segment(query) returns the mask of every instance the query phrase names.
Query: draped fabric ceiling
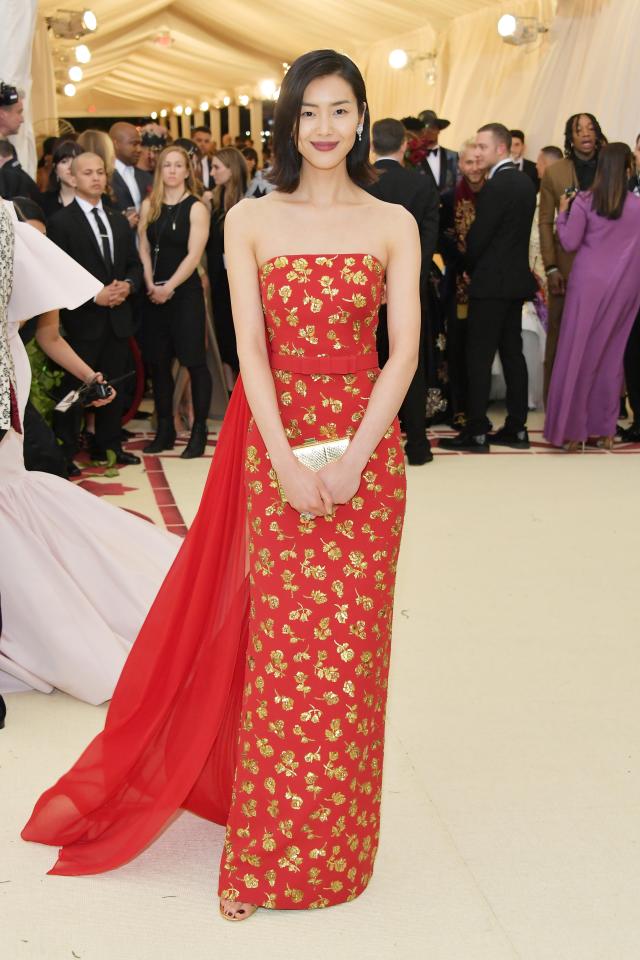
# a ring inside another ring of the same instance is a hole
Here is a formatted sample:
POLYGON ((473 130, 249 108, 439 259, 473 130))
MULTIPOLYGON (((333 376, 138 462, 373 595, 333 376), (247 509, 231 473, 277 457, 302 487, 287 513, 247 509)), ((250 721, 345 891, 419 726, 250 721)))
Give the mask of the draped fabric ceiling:
POLYGON ((197 105, 202 98, 214 102, 227 95, 234 97, 241 94, 258 95, 260 81, 271 78, 279 82, 283 74, 282 64, 311 49, 329 46, 354 55, 394 34, 405 35, 421 29, 432 47, 437 32, 444 30, 453 19, 492 4, 479 0, 322 0, 226 0, 222 3, 199 0, 39 0, 41 15, 52 15, 57 9, 90 7, 98 16, 98 31, 86 39, 94 55, 74 99, 58 98, 60 115, 80 115, 93 106, 98 115, 136 114, 178 103, 197 105), (168 31, 172 42, 164 47, 157 40, 168 31))
POLYGON ((364 72, 372 116, 403 116, 430 107, 451 121, 442 141, 454 149, 482 123, 495 119, 526 131, 531 157, 547 142, 561 145, 565 118, 575 112, 595 112, 609 138, 634 142, 640 128, 632 93, 640 87, 640 65, 635 40, 640 32, 640 2, 629 0, 336 0, 230 0, 217 4, 207 0, 2 0, 3 10, 14 10, 13 23, 0 33, 0 64, 8 62, 28 25, 19 12, 38 5, 40 20, 34 48, 32 109, 37 132, 42 133, 53 101, 52 76, 45 54, 56 45, 43 26, 43 18, 58 9, 92 7, 98 18, 99 30, 87 38, 93 54, 75 98, 57 97, 60 116, 132 116, 180 103, 196 108, 203 98, 213 103, 225 96, 257 96, 261 79, 281 80, 283 65, 309 49, 332 46, 352 56, 364 72), (504 12, 537 17, 549 30, 530 46, 505 45, 496 33, 497 18, 504 12), (419 59, 405 71, 392 71, 387 64, 388 52, 400 46, 418 56, 437 51, 437 81, 431 87, 425 79, 426 62, 419 59), (166 30, 173 43, 165 48, 154 42, 166 30))

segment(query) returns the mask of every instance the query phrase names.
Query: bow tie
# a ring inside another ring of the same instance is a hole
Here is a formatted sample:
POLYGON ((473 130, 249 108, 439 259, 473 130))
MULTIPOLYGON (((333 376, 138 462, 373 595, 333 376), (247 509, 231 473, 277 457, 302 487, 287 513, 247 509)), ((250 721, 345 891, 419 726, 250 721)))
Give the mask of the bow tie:
POLYGON ((427 149, 427 154, 426 152, 427 157, 430 156, 437 156, 439 148, 437 147, 433 148, 427 149))

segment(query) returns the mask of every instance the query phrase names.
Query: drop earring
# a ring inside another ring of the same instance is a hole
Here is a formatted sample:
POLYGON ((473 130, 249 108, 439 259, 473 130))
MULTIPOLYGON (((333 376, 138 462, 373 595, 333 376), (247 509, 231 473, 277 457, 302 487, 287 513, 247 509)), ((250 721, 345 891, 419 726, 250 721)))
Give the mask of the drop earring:
POLYGON ((363 127, 360 125, 356 128, 357 138, 358 136, 358 141, 361 142, 362 140, 363 127))

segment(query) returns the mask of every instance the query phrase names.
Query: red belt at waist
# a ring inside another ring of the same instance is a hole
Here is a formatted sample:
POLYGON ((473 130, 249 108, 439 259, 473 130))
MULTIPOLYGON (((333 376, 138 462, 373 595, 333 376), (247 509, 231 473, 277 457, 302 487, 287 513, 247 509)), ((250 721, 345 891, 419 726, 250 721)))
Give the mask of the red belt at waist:
POLYGON ((377 369, 378 365, 377 353, 355 355, 308 356, 281 356, 270 354, 270 365, 272 369, 287 371, 300 374, 349 374, 368 369, 377 369))

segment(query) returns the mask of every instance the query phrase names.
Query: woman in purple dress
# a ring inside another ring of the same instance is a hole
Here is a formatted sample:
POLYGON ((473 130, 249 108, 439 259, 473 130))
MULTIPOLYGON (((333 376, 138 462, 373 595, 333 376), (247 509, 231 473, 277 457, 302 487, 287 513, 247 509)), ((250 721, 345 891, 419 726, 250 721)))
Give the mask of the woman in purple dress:
POLYGON ((575 199, 563 196, 557 221, 557 233, 564 250, 577 252, 568 284, 557 353, 550 386, 544 430, 545 439, 572 452, 591 437, 599 438, 609 450, 613 445, 623 381, 623 357, 629 334, 640 305, 640 198, 628 192, 628 180, 634 163, 630 148, 624 143, 613 143, 602 147, 592 190, 576 194, 575 199))

